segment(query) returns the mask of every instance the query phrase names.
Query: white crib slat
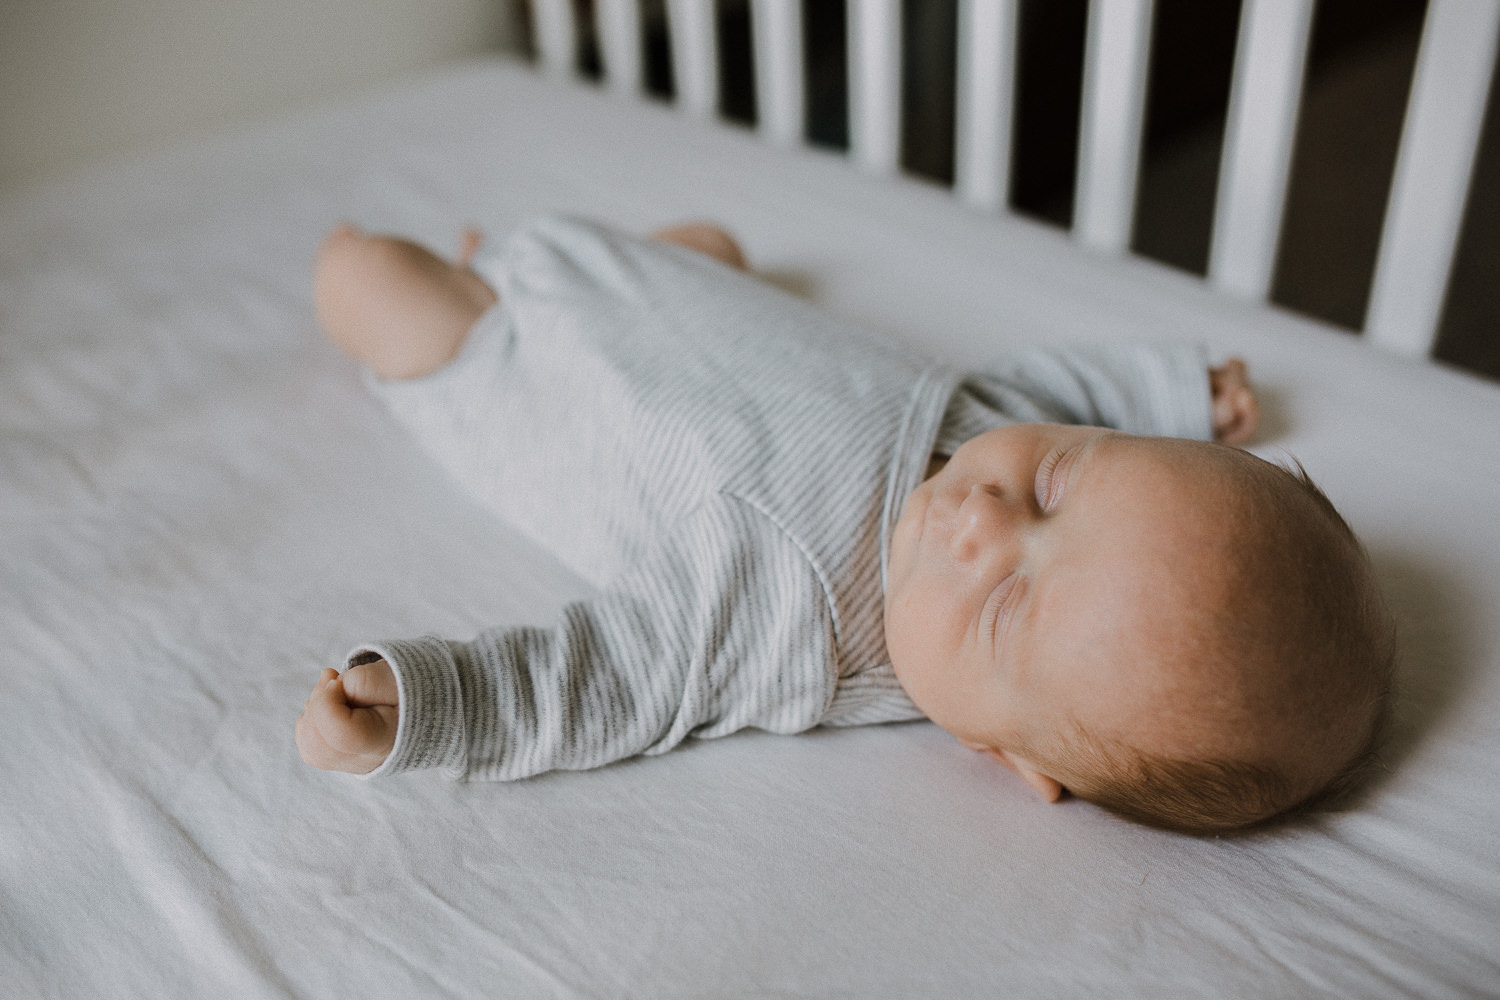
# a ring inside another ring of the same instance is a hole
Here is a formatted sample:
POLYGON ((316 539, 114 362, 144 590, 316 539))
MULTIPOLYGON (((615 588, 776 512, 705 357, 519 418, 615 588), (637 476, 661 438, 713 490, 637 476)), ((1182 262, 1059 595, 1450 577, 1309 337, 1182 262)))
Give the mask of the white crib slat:
POLYGON ((1286 194, 1313 13, 1313 0, 1244 0, 1218 185, 1208 271, 1211 282, 1227 292, 1260 301, 1269 294, 1286 194))
POLYGON ((777 145, 788 146, 801 144, 805 133, 804 56, 802 33, 801 0, 752 0, 751 13, 758 127, 767 140, 777 145))
POLYGON ((1122 252, 1128 248, 1133 217, 1143 124, 1153 0, 1092 0, 1089 7, 1073 235, 1086 245, 1110 252, 1122 252))
POLYGON ((544 70, 552 75, 563 77, 571 76, 575 70, 576 32, 571 0, 534 0, 532 9, 533 13, 535 44, 544 70))
POLYGON ((859 167, 876 174, 895 174, 899 168, 901 109, 901 0, 849 0, 848 16, 849 126, 851 156, 859 167))
POLYGON ((1500 32, 1500 4, 1492 0, 1430 0, 1422 37, 1382 237, 1366 323, 1366 336, 1380 347, 1410 356, 1425 356, 1433 347, 1476 155, 1500 32))
POLYGON ((668 21, 672 52, 672 63, 677 104, 691 115, 706 118, 716 115, 718 102, 718 77, 715 12, 714 0, 667 0, 668 21))
POLYGON ((1004 207, 1008 198, 1016 52, 1018 0, 960 0, 958 30, 955 160, 955 187, 960 198, 977 207, 992 210, 1004 207))
POLYGON ((601 43, 601 53, 607 85, 612 90, 629 96, 641 91, 643 81, 641 33, 639 0, 598 0, 596 8, 596 24, 601 43))

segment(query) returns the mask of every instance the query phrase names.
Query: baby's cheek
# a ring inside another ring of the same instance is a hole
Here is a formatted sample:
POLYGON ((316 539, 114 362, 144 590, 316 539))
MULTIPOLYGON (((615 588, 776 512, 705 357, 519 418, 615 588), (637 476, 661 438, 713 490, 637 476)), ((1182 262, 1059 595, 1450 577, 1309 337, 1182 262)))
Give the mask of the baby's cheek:
MULTIPOLYGON (((924 659, 932 651, 936 638, 934 624, 935 614, 924 588, 912 581, 908 580, 888 599, 884 626, 888 647, 894 661, 898 659, 914 666, 914 662, 924 659)), ((897 664, 899 670, 904 664, 897 664)))
POLYGON ((885 622, 885 632, 888 655, 898 678, 907 689, 909 694, 914 694, 913 688, 919 688, 923 686, 928 650, 923 629, 921 625, 922 617, 904 597, 898 597, 889 607, 885 622))

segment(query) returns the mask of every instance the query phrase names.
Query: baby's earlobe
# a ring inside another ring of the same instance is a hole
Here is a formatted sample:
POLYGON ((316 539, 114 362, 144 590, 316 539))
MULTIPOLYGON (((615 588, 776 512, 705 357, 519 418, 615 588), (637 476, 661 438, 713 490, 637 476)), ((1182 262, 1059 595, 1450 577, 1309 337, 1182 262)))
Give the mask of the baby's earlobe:
POLYGON ((1052 803, 1059 801, 1065 790, 1061 783, 1050 777, 1031 769, 1023 769, 1018 767, 1017 771, 1047 802, 1052 803))
POLYGON ((1055 802, 1060 799, 1065 789, 1061 783, 1037 770, 1027 762, 1000 749, 973 741, 959 738, 959 742, 967 748, 986 754, 1019 775, 1048 802, 1055 802))
POLYGON ((984 747, 979 748, 1015 772, 1048 802, 1057 802, 1065 790, 1063 785, 1055 779, 1041 772, 1029 763, 1002 750, 984 747))

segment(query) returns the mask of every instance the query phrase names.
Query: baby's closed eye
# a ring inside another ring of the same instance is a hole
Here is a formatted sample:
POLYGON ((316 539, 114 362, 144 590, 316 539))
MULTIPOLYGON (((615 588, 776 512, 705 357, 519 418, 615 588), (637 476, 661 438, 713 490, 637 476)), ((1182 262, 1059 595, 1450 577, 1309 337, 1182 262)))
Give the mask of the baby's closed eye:
POLYGON ((1054 508, 1061 497, 1062 489, 1066 482, 1066 470, 1072 464, 1071 459, 1078 452, 1077 448, 1058 447, 1048 454, 1039 466, 1034 487, 1038 505, 1044 512, 1054 508))
POLYGON ((986 641, 993 645, 997 643, 1003 632, 1003 626, 1009 617, 1009 613, 1021 595, 1024 588, 1024 578, 1020 572, 1013 572, 998 584, 987 599, 980 618, 983 635, 986 641))

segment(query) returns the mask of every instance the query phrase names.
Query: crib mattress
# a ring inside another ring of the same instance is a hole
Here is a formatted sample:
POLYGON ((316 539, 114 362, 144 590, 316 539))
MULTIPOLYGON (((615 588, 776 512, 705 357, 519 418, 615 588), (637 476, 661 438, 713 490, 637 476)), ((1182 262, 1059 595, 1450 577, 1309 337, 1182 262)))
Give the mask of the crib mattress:
POLYGON ((1048 227, 967 211, 931 185, 862 177, 832 153, 774 151, 740 128, 694 125, 666 107, 626 103, 585 86, 545 82, 519 63, 460 64, 397 89, 31 187, 0 204, 0 995, 13 996, 992 996, 996 995, 1461 997, 1500 994, 1500 481, 1500 387, 1440 367, 1372 354, 1347 335, 1280 312, 1224 300, 1167 268, 1085 254, 1048 227), (584 585, 442 480, 364 391, 354 368, 318 337, 310 311, 309 266, 320 235, 342 218, 451 247, 465 222, 499 235, 528 215, 555 209, 635 228, 700 216, 730 224, 767 280, 956 363, 977 363, 1013 344, 1183 335, 1248 358, 1266 392, 1270 426, 1257 451, 1299 457, 1369 543, 1403 630, 1402 687, 1387 771, 1357 803, 1287 828, 1231 839, 1194 839, 1137 828, 1076 800, 1047 806, 1014 777, 925 723, 693 742, 668 755, 512 784, 455 784, 426 773, 367 783, 303 766, 291 730, 315 674, 358 639, 432 631, 462 639, 493 623, 544 623, 584 585))

